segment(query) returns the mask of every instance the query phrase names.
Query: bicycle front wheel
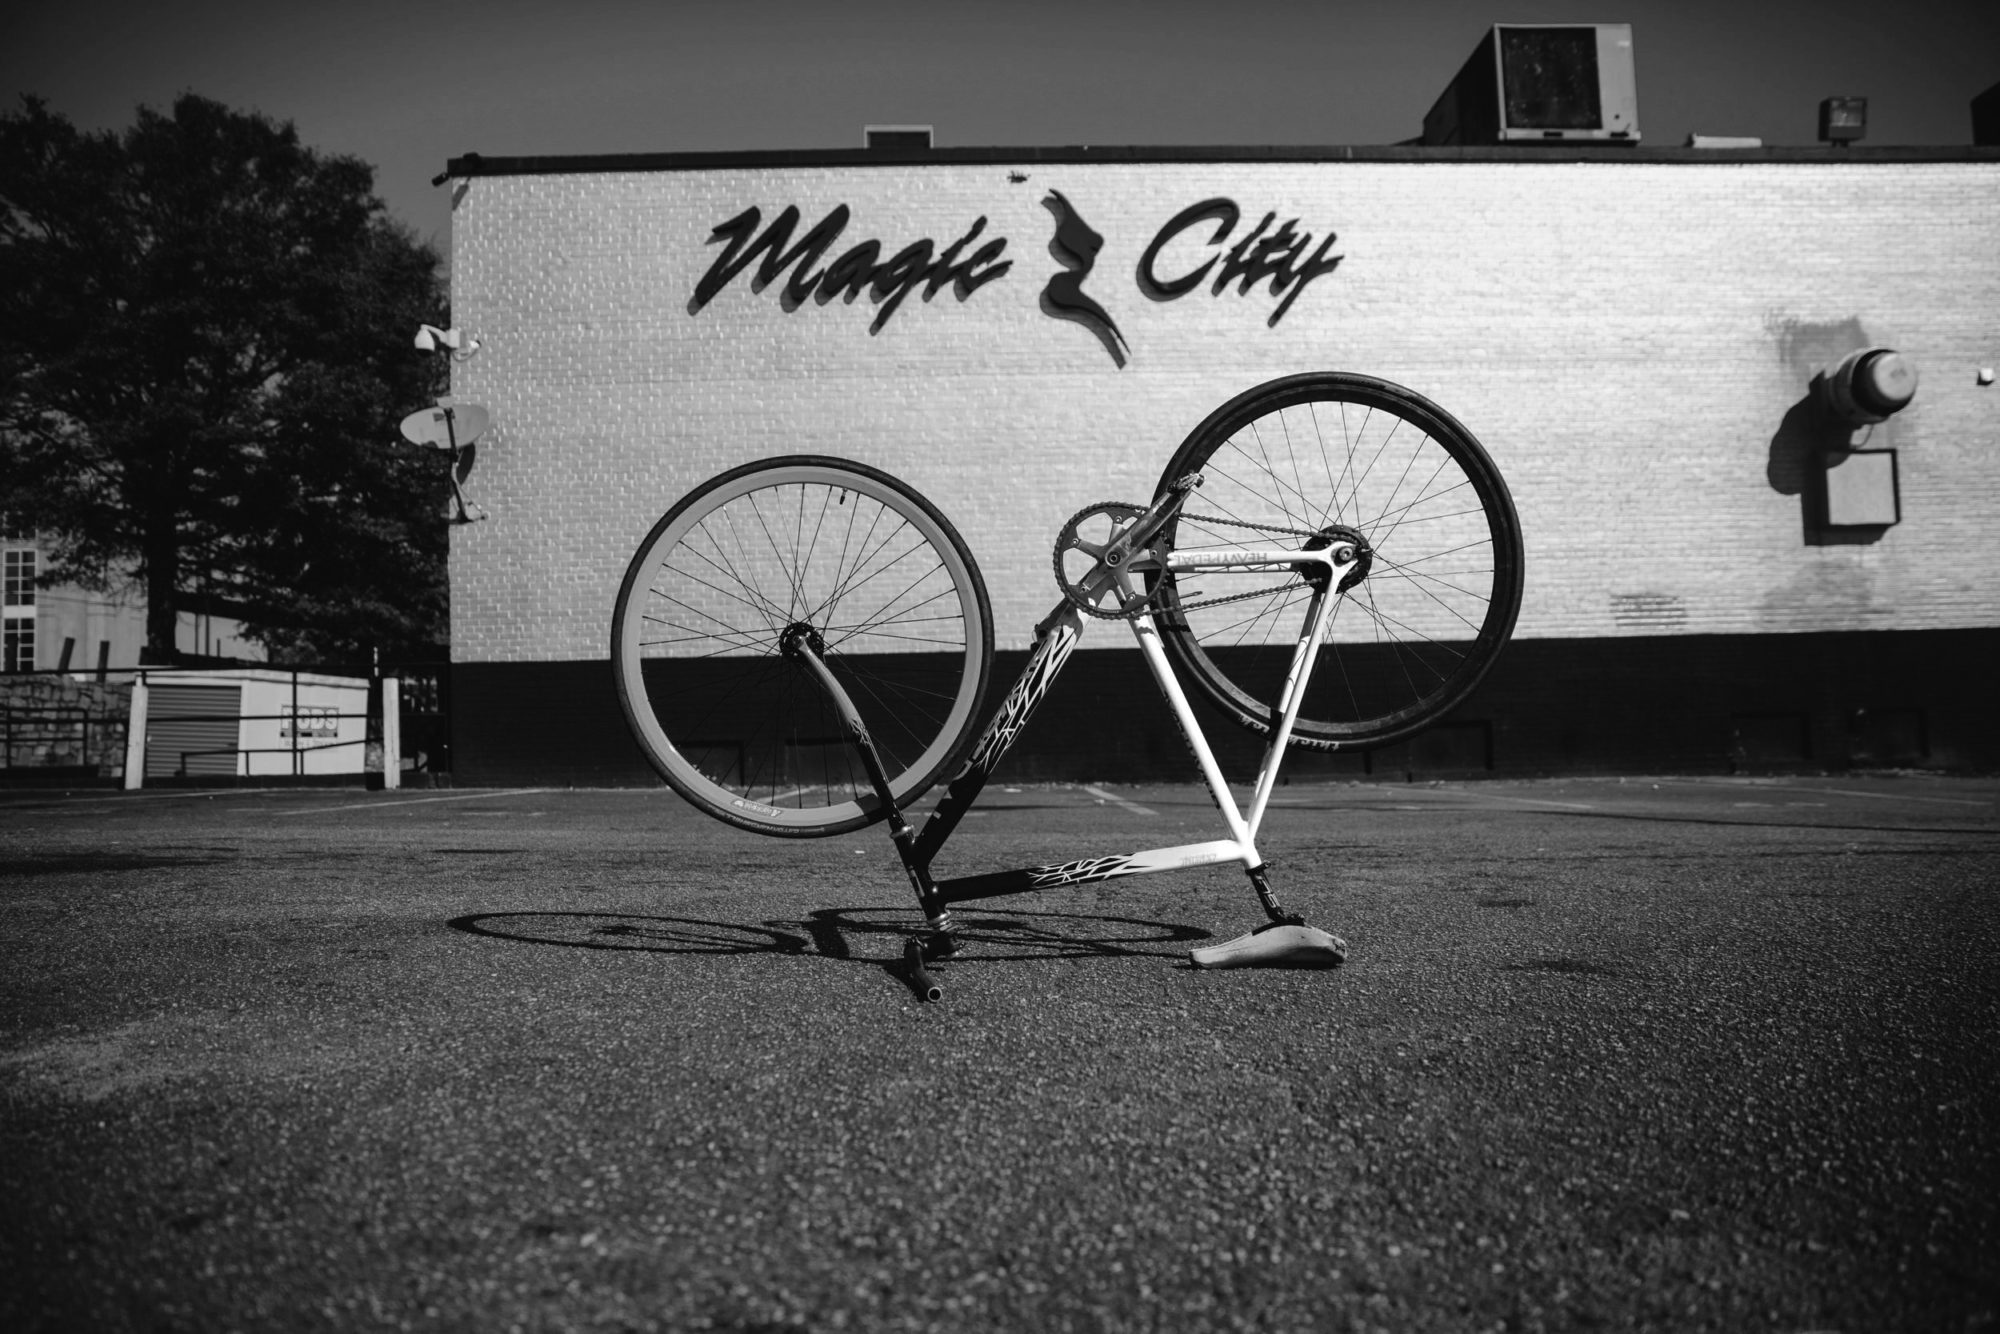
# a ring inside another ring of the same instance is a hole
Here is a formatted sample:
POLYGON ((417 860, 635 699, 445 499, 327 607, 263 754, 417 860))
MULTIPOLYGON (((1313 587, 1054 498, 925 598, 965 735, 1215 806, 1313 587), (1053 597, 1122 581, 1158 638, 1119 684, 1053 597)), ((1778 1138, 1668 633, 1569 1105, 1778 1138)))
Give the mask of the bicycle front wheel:
POLYGON ((833 700, 804 664, 781 650, 785 636, 806 637, 852 699, 882 758, 898 807, 914 800, 960 759, 973 734, 992 659, 991 609, 976 563, 952 525, 915 490, 880 470, 832 457, 790 456, 740 467, 710 480, 673 507, 645 538, 626 573, 613 615, 612 654, 620 700, 641 750, 666 782, 698 808, 733 825, 774 836, 819 836, 852 830, 886 816, 833 700))
MULTIPOLYGON (((1253 388, 1218 409, 1189 435, 1160 479, 1159 493, 1192 472, 1205 478, 1166 533, 1174 551, 1325 546, 1335 539, 1356 542, 1364 553, 1358 574, 1344 578, 1291 739, 1296 745, 1329 751, 1378 746, 1409 737, 1460 704, 1486 675, 1512 631, 1521 601, 1524 562, 1518 518, 1508 491, 1486 452, 1464 426, 1423 396, 1383 380, 1341 372, 1284 377, 1253 388)), ((1270 732, 1313 590, 1302 572, 1164 575, 1159 622, 1166 648, 1200 692, 1252 731, 1270 732)))

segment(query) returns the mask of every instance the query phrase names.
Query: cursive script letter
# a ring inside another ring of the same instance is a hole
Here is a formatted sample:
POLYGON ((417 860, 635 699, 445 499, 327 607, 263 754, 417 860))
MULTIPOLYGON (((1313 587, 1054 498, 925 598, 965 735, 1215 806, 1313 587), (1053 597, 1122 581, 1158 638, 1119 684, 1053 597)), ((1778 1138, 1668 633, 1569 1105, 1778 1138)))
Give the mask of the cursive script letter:
POLYGON ((697 285, 689 306, 689 314, 697 313, 755 258, 763 257, 751 287, 760 292, 791 264, 798 263, 798 271, 785 289, 786 309, 795 309, 816 280, 806 272, 843 232, 851 215, 846 204, 838 205, 794 246, 787 248, 800 216, 797 206, 788 206, 763 233, 751 241, 762 215, 755 206, 714 228, 709 241, 726 240, 728 245, 697 285))
POLYGON ((1213 198, 1193 205, 1173 217, 1157 234, 1140 258, 1137 275, 1138 285, 1144 294, 1155 301, 1170 301, 1196 288, 1216 262, 1215 256, 1187 275, 1169 281, 1158 278, 1154 266, 1160 252, 1179 233, 1203 221, 1213 219, 1219 223, 1209 241, 1211 246, 1220 244, 1229 235, 1240 216, 1238 206, 1227 198, 1213 198))

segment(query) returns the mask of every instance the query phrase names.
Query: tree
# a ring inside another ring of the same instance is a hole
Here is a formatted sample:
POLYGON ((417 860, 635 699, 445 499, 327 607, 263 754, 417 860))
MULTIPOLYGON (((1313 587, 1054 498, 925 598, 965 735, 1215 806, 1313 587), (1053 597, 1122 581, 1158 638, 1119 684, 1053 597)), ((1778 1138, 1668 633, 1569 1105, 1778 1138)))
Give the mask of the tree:
POLYGON ((186 93, 167 116, 145 107, 124 133, 82 133, 35 97, 0 118, 0 503, 38 531, 51 548, 47 579, 101 590, 135 581, 146 593, 149 657, 171 661, 177 612, 185 608, 226 608, 281 657, 355 657, 372 646, 400 654, 445 638, 445 478, 435 456, 397 443, 398 418, 430 401, 440 369, 409 346, 418 323, 446 324, 438 255, 386 216, 367 163, 302 147, 294 128, 186 93))

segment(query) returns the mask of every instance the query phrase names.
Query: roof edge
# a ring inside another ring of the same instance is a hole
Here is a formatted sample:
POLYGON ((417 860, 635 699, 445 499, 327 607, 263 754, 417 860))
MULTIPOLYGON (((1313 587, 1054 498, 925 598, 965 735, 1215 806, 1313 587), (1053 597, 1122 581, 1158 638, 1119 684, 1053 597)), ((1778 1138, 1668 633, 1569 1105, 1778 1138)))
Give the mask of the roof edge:
POLYGON ((1835 147, 1827 145, 1732 148, 1657 147, 1568 143, 1558 146, 1429 147, 1412 145, 1223 147, 1217 146, 1096 146, 897 149, 802 149, 492 157, 472 152, 451 158, 436 183, 449 179, 494 176, 846 166, 979 165, 1230 162, 1378 162, 1483 163, 1487 162, 1701 164, 1775 163, 1876 165, 1914 163, 2000 163, 2000 147, 1948 146, 1835 147))

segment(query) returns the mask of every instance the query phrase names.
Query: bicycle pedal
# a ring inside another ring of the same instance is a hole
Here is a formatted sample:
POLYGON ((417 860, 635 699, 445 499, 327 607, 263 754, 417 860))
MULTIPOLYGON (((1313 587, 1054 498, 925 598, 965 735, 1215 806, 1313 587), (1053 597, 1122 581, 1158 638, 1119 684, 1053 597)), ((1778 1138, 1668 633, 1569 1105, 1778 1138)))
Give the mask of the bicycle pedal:
POLYGON ((1336 968, 1345 963, 1347 944, 1338 937, 1314 927, 1287 922, 1270 924, 1218 945, 1190 950, 1189 958, 1197 968, 1214 969, 1249 967, 1280 967, 1314 969, 1336 968))
POLYGON ((949 933, 931 933, 917 937, 922 957, 927 961, 936 962, 948 961, 958 956, 962 948, 961 942, 949 933))

